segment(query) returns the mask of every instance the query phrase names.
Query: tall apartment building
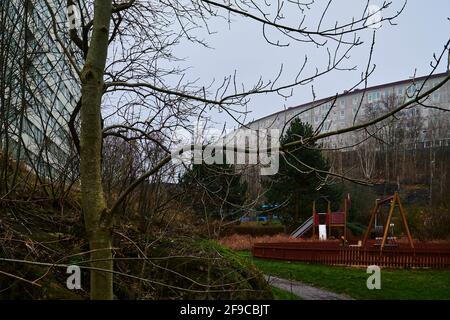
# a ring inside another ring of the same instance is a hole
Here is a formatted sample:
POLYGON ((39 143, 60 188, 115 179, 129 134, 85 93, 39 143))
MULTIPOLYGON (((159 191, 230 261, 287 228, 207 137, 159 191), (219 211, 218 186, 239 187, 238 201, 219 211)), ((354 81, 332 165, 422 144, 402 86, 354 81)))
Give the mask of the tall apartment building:
MULTIPOLYGON (((355 124, 367 121, 390 110, 411 98, 423 85, 423 92, 427 91, 445 78, 446 72, 426 77, 413 78, 369 87, 364 90, 358 89, 286 109, 254 121, 247 125, 252 129, 268 128, 281 129, 294 118, 299 118, 304 122, 311 124, 314 129, 323 132, 328 132, 349 127, 355 124)), ((432 145, 450 146, 450 113, 440 109, 450 110, 450 83, 447 82, 424 101, 422 106, 416 104, 412 105, 396 115, 401 123, 396 124, 406 131, 410 130, 411 135, 406 133, 401 143, 409 143, 413 147, 428 147, 432 145)), ((345 134, 332 136, 321 141, 328 147, 334 148, 353 145, 357 140, 357 133, 352 132, 345 134)), ((379 124, 372 132, 381 127, 379 124)))
MULTIPOLYGON (((7 154, 15 160, 20 159, 35 171, 43 176, 56 175, 64 169, 73 150, 69 142, 70 137, 67 124, 79 98, 80 90, 75 73, 56 38, 52 26, 52 16, 44 0, 2 0, 0 4, 0 122, 0 149, 3 154, 7 154)), ((49 0, 59 30, 67 30, 67 0, 49 0)), ((67 34, 62 33, 57 36, 71 49, 67 34)), ((80 60, 74 55, 74 60, 80 60)))

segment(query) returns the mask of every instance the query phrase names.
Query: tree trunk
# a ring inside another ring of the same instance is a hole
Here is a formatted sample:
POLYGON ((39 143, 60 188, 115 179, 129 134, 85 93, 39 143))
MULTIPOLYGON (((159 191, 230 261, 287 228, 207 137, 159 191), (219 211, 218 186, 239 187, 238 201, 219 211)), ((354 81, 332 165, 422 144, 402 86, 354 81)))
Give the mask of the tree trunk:
POLYGON ((106 208, 102 187, 101 174, 101 151, 102 140, 101 117, 101 103, 104 84, 103 80, 108 48, 109 29, 112 6, 111 0, 96 0, 94 10, 94 20, 92 37, 85 65, 81 73, 82 91, 81 126, 80 144, 81 148, 80 161, 82 209, 90 246, 91 267, 107 271, 91 270, 90 275, 90 289, 91 299, 113 299, 113 265, 111 248, 112 238, 110 219, 104 219, 108 212, 106 208))

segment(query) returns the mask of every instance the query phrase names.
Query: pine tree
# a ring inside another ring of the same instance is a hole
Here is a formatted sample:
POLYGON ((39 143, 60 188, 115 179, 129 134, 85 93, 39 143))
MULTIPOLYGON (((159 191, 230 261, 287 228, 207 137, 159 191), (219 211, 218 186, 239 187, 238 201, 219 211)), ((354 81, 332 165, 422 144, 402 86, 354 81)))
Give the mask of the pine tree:
MULTIPOLYGON (((314 142, 310 142, 303 146, 280 155, 280 164, 278 173, 272 176, 268 176, 264 183, 268 190, 266 195, 269 202, 278 205, 286 203, 286 205, 280 207, 278 214, 284 223, 289 227, 299 226, 298 224, 308 218, 312 213, 312 202, 322 197, 325 197, 332 202, 332 206, 339 206, 339 202, 341 195, 341 189, 322 183, 326 177, 326 172, 330 170, 330 165, 322 153, 321 146, 314 142), (312 167, 316 171, 311 171, 312 167)), ((302 123, 297 117, 291 123, 285 134, 281 138, 281 145, 300 139, 298 138, 306 139, 312 136, 314 132, 312 126, 306 123, 302 123)), ((318 209, 322 210, 326 209, 320 207, 325 201, 320 201, 318 209)))
POLYGON ((194 211, 204 217, 205 209, 209 217, 214 218, 224 217, 227 219, 237 219, 242 212, 241 208, 245 201, 246 196, 247 184, 243 181, 240 174, 235 172, 235 168, 228 164, 203 164, 194 164, 180 179, 181 185, 185 187, 186 194, 194 211))

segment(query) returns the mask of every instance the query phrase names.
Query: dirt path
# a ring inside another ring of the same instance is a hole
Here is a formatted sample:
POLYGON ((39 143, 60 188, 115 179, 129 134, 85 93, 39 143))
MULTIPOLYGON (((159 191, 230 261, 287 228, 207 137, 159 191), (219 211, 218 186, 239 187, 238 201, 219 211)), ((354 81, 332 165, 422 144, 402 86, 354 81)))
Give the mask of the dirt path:
POLYGON ((289 280, 276 277, 272 276, 265 276, 268 281, 270 285, 286 291, 291 292, 296 295, 305 300, 352 300, 352 298, 346 295, 336 293, 322 289, 316 288, 302 283, 297 281, 289 280))

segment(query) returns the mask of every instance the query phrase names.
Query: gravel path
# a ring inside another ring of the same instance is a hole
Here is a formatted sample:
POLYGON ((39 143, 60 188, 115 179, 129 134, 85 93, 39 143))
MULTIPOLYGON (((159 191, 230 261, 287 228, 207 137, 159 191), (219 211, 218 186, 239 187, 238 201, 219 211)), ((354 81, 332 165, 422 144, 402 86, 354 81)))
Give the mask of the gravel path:
POLYGON ((305 300, 352 300, 352 298, 346 295, 340 294, 310 286, 300 282, 291 280, 284 279, 272 276, 265 276, 268 281, 270 285, 286 291, 291 292, 296 295, 305 300))

